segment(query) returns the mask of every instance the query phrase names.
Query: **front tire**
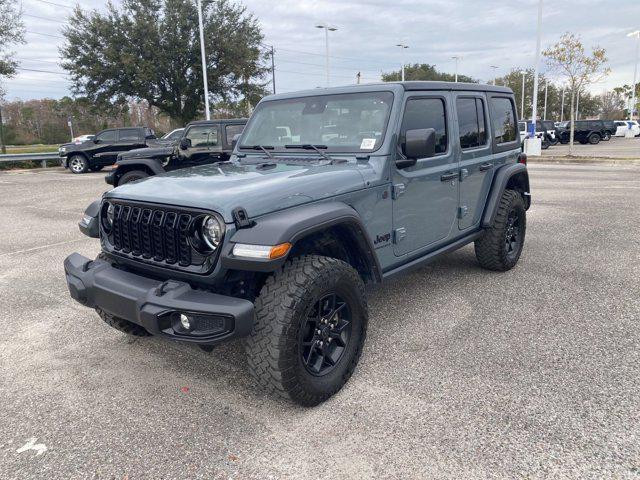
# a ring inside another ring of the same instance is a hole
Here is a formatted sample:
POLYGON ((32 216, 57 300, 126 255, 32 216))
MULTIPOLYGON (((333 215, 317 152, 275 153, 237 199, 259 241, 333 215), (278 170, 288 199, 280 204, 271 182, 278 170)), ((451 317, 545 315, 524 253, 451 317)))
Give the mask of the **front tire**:
POLYGON ((593 134, 589 136, 588 141, 590 144, 594 145, 599 143, 600 141, 600 136, 597 134, 593 134))
POLYGON ((68 167, 71 172, 75 174, 80 174, 88 172, 89 167, 87 159, 82 155, 74 155, 69 158, 68 163, 68 167))
POLYGON ((368 312, 363 283, 359 275, 349 264, 333 258, 309 255, 296 258, 287 262, 284 267, 268 278, 256 302, 256 320, 250 336, 244 339, 250 373, 260 386, 269 392, 291 400, 303 406, 314 406, 323 402, 340 390, 352 374, 358 362, 366 336, 368 312))
POLYGON ((520 193, 513 190, 505 190, 502 196, 494 222, 481 238, 475 241, 475 252, 477 260, 483 268, 496 271, 507 271, 514 267, 519 260, 524 244, 526 229, 526 213, 523 199, 520 193))

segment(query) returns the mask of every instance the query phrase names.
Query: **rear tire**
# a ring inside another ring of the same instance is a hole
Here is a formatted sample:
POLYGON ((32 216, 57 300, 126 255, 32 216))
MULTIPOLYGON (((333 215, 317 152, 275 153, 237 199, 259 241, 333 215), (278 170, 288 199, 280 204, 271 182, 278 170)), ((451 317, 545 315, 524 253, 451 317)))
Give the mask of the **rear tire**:
POLYGON ((296 258, 287 262, 284 267, 268 278, 256 302, 256 319, 250 336, 245 339, 245 347, 248 358, 249 371, 258 384, 266 390, 305 406, 314 406, 323 402, 340 390, 353 373, 361 354, 366 335, 368 312, 363 283, 358 273, 348 263, 329 257, 309 255, 296 258))
POLYGON ((599 143, 601 138, 598 134, 591 134, 588 138, 588 142, 593 145, 595 145, 599 143))
POLYGON ((142 327, 129 321, 110 314, 98 308, 95 309, 99 315, 107 325, 128 335, 139 337, 150 336, 149 332, 142 327))
POLYGON ((475 255, 482 268, 497 271, 507 271, 514 267, 519 260, 524 244, 526 229, 526 213, 523 199, 520 193, 513 190, 505 190, 500 201, 497 213, 492 225, 481 238, 475 241, 475 255))
POLYGON ((72 155, 68 160, 68 167, 71 172, 75 174, 79 174, 86 173, 89 167, 87 159, 82 155, 72 155))
POLYGON ((138 180, 149 177, 149 174, 143 171, 139 170, 134 170, 127 172, 123 175, 118 182, 118 186, 138 180))

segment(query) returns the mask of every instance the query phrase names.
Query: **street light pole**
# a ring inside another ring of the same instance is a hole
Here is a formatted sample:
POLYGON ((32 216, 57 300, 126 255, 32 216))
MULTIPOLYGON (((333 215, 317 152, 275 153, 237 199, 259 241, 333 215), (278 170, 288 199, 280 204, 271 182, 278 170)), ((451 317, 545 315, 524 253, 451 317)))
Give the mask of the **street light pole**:
POLYGON ((457 84, 458 80, 458 61, 463 57, 457 56, 452 56, 451 58, 455 60, 455 80, 454 80, 457 84))
POLYGON ((405 67, 404 54, 404 50, 410 48, 406 45, 401 43, 402 44, 397 44, 396 46, 401 48, 401 63, 402 61, 401 68, 401 81, 405 82, 405 67))
POLYGON ((630 121, 634 120, 633 119, 633 112, 635 108, 636 94, 635 95, 636 90, 637 72, 639 56, 640 48, 640 30, 637 30, 626 35, 629 37, 635 36, 637 38, 636 43, 636 47, 635 58, 636 56, 634 71, 634 75, 632 89, 632 101, 630 111, 630 121))
POLYGON ((542 9, 543 0, 538 0, 537 30, 536 49, 534 79, 532 106, 532 123, 533 135, 536 131, 537 111, 538 86, 539 82, 539 69, 541 46, 542 9))
POLYGON ((524 108, 525 88, 525 77, 527 73, 526 71, 521 71, 522 76, 522 80, 521 101, 521 118, 523 121, 524 117, 524 108))
POLYGON ((273 45, 270 49, 271 61, 272 85, 273 93, 274 94, 276 94, 276 89, 275 70, 274 49, 273 45))
POLYGON ((200 40, 201 52, 202 74, 203 75, 204 91, 205 108, 206 120, 210 120, 210 114, 208 92, 208 83, 206 65, 206 58, 204 38, 202 11, 202 5, 201 0, 197 0, 198 15, 200 40))
POLYGON ((496 83, 496 72, 499 67, 494 65, 492 65, 489 67, 493 69, 493 84, 495 87, 496 83))
POLYGON ((329 42, 329 31, 336 31, 338 27, 331 26, 325 23, 323 24, 319 24, 314 27, 325 30, 325 53, 326 83, 327 88, 330 84, 330 77, 329 42))
POLYGON ((547 108, 548 88, 548 81, 545 77, 545 85, 544 104, 544 109, 543 116, 542 120, 545 120, 547 117, 547 108))

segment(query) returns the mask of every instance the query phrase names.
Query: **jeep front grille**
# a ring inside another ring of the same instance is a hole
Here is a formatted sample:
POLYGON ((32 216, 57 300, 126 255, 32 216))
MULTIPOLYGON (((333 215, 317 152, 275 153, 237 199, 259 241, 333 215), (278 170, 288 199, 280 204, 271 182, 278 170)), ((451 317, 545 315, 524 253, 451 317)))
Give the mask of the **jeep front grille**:
MULTIPOLYGON (((191 246, 189 240, 191 222, 194 218, 193 214, 189 213, 143 206, 125 205, 114 203, 114 217, 112 231, 110 236, 114 250, 129 255, 172 265, 187 266, 192 265, 194 260, 191 246)), ((203 259, 199 256, 197 264, 201 264, 203 259)))

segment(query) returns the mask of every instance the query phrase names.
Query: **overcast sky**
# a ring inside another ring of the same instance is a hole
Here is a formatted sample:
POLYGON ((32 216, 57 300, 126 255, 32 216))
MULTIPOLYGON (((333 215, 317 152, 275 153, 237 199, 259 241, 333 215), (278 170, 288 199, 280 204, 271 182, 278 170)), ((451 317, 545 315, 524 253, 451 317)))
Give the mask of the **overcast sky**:
MULTIPOLYGON (((494 0, 333 0, 323 1, 301 0, 243 0, 243 4, 259 19, 267 44, 273 44, 276 50, 276 84, 278 93, 325 85, 324 53, 325 49, 324 32, 313 27, 320 22, 327 22, 339 29, 330 33, 331 85, 355 83, 356 73, 361 70, 363 82, 379 81, 381 71, 397 70, 401 62, 400 48, 394 46, 402 41, 411 48, 404 50, 406 63, 431 63, 440 70, 454 73, 454 55, 461 56, 459 72, 487 81, 494 75, 490 65, 498 66, 497 75, 502 75, 515 67, 532 67, 534 62, 537 0, 502 1, 494 0)), ((606 80, 592 87, 594 94, 625 83, 632 84, 634 63, 634 40, 626 37, 627 33, 640 28, 640 0, 586 0, 547 1, 544 6, 542 43, 543 49, 554 42, 566 31, 580 34, 586 46, 598 45, 606 48, 612 73, 606 80)), ((68 83, 59 65, 58 48, 63 40, 59 31, 71 11, 72 0, 23 0, 27 44, 16 48, 22 69, 15 78, 6 81, 7 99, 56 98, 69 94, 68 83)), ((85 8, 103 9, 107 0, 85 0, 80 3, 85 8)))

